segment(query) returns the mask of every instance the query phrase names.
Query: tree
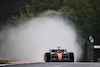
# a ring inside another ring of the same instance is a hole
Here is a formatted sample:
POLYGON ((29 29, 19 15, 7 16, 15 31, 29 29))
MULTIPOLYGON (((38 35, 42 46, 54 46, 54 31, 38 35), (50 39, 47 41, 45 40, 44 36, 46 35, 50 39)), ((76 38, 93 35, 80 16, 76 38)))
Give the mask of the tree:
POLYGON ((65 0, 66 2, 65 6, 60 9, 65 15, 65 13, 70 17, 72 17, 70 18, 74 21, 73 22, 76 26, 78 30, 78 31, 82 36, 82 37, 86 39, 89 35, 93 35, 96 39, 96 41, 99 41, 100 39, 100 37, 99 33, 100 35, 99 29, 100 31, 100 25, 99 27, 100 23, 100 18, 99 20, 100 14, 100 6, 99 8, 100 4, 100 1, 98 0, 65 0))

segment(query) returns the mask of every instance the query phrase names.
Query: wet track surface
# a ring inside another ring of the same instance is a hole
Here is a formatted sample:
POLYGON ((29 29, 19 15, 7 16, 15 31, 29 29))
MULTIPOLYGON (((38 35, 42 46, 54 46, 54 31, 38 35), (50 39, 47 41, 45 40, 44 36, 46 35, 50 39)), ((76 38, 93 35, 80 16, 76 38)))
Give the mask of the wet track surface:
POLYGON ((89 62, 85 63, 81 63, 83 62, 78 63, 74 63, 64 62, 57 62, 53 63, 49 62, 51 63, 47 62, 49 63, 33 63, 21 64, 7 65, 2 66, 5 67, 100 67, 100 63, 87 63, 89 62))

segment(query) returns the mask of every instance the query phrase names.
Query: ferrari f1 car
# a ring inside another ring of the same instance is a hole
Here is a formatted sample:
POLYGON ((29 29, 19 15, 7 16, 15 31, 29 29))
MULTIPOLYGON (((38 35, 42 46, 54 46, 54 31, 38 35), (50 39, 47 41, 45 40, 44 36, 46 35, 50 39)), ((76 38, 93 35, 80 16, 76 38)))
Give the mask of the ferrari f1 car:
POLYGON ((44 61, 47 62, 59 61, 66 62, 74 62, 74 54, 75 53, 71 52, 68 53, 66 49, 61 49, 57 48, 59 49, 50 49, 50 52, 45 53, 44 56, 44 61))

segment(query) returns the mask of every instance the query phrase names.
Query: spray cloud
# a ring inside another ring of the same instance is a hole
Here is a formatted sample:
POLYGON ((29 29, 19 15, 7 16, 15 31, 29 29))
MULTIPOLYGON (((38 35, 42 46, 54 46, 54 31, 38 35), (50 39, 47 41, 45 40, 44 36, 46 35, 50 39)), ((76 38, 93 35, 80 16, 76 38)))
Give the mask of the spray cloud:
POLYGON ((61 46, 62 49, 67 49, 68 52, 74 52, 76 62, 80 56, 81 58, 81 48, 77 42, 76 43, 77 35, 73 26, 74 25, 70 25, 70 21, 69 20, 65 20, 60 16, 58 15, 60 14, 54 11, 48 11, 44 13, 39 16, 40 17, 32 18, 31 20, 27 21, 23 24, 21 24, 17 27, 11 27, 2 31, 0 35, 0 60, 14 60, 25 61, 42 62, 44 61, 44 53, 49 51, 49 49, 55 49, 58 47, 56 46, 61 46))

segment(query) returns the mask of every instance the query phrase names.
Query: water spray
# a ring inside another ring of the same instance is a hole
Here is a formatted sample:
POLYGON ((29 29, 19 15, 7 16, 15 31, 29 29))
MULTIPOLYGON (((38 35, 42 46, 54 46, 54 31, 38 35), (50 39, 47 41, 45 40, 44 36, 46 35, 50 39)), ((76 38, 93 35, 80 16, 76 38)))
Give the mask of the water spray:
MULTIPOLYGON (((40 62, 44 62, 44 53, 48 51, 49 51, 49 49, 57 48, 57 46, 61 46, 62 49, 67 49, 67 51, 72 52, 74 52, 75 57, 75 61, 79 60, 80 56, 81 58, 82 51, 81 46, 76 42, 77 38, 77 34, 75 30, 75 27, 72 25, 69 24, 72 23, 68 20, 63 19, 59 14, 58 12, 54 11, 48 11, 44 13, 37 17, 35 17, 28 21, 24 22, 24 24, 22 24, 17 27, 8 27, 8 28, 3 30, 0 35, 0 60, 12 60, 27 61, 40 62)), ((58 48, 59 50, 59 47, 58 48)))

